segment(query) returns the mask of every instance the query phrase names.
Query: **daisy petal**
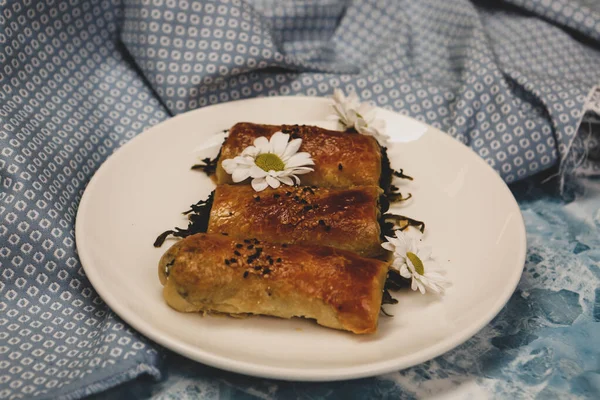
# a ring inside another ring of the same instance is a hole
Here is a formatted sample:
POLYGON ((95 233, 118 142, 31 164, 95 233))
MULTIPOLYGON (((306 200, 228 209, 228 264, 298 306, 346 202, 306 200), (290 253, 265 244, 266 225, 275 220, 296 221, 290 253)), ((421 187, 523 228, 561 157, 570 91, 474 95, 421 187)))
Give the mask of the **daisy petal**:
POLYGON ((268 153, 270 150, 270 143, 269 141, 266 137, 262 136, 257 138, 254 141, 254 146, 259 150, 259 154, 268 153))
POLYGON ((290 141, 281 156, 282 160, 287 164, 287 163, 290 158, 291 157, 296 154, 301 146, 302 142, 302 139, 297 138, 290 141))
POLYGON ((300 175, 309 173, 314 171, 315 170, 311 168, 302 167, 298 168, 294 168, 291 172, 294 174, 300 175))
POLYGON ((351 125, 350 119, 351 117, 348 112, 348 111, 344 106, 340 105, 334 105, 333 108, 338 117, 338 121, 343 125, 347 126, 351 125))
POLYGON ((271 137, 270 142, 271 148, 270 152, 277 155, 281 158, 286 150, 287 145, 288 147, 289 134, 285 134, 281 132, 275 132, 271 137))
POLYGON ((392 266, 396 268, 399 271, 405 265, 405 261, 403 259, 399 258, 395 258, 392 263, 392 266))
POLYGON ((241 165, 250 166, 254 165, 254 158, 250 156, 236 156, 234 159, 235 162, 241 165))
POLYGON ((381 244, 381 248, 382 247, 386 250, 393 252, 395 247, 390 243, 389 242, 385 242, 381 244))
POLYGON ((221 164, 223 168, 228 174, 232 174, 235 170, 238 164, 233 160, 231 159, 225 159, 227 160, 223 160, 222 164, 221 164))
POLYGON ((279 176, 277 179, 281 182, 289 186, 293 186, 294 184, 293 179, 288 176, 279 176))
POLYGON ((232 179, 234 183, 242 182, 250 176, 250 168, 247 168, 239 167, 233 171, 232 175, 232 179))
POLYGON ((260 152, 258 148, 254 146, 248 146, 247 148, 242 151, 241 156, 250 156, 251 158, 255 158, 260 152))
POLYGON ((275 189, 279 187, 281 184, 279 180, 272 176, 268 175, 265 179, 269 186, 275 189))
MULTIPOLYGON (((438 272, 430 271, 426 269, 427 273, 426 274, 427 278, 433 281, 439 282, 446 281, 446 278, 438 272)), ((426 264, 425 268, 429 267, 426 264)))
POLYGON ((249 175, 253 178, 263 178, 267 176, 269 174, 261 168, 255 165, 253 165, 250 169, 249 175))
POLYGON ((444 289, 440 286, 436 284, 432 283, 431 282, 428 286, 429 290, 437 294, 439 294, 443 293, 444 289))
POLYGON ((407 252, 409 251, 409 249, 405 243, 401 242, 397 242, 396 244, 395 242, 395 253, 400 254, 404 257, 405 257, 407 252))
POLYGON ((412 281, 411 282, 411 288, 414 292, 415 291, 419 288, 417 280, 413 277, 412 281))
POLYGON ((347 104, 352 108, 357 108, 360 103, 359 97, 358 97, 357 93, 353 91, 346 97, 345 98, 343 102, 347 104))
POLYGON ((335 102, 342 103, 344 103, 346 99, 344 94, 342 90, 338 88, 335 88, 333 93, 332 98, 335 102))
POLYGON ((393 242, 397 239, 396 238, 387 236, 384 236, 387 241, 391 243, 395 243, 393 242))
POLYGON ((303 152, 301 153, 297 153, 292 156, 287 160, 286 164, 286 168, 290 168, 303 166, 310 165, 314 165, 314 161, 313 161, 308 153, 303 152))
POLYGON ((356 109, 357 113, 360 114, 365 121, 370 122, 374 119, 376 110, 374 106, 370 104, 365 102, 366 103, 360 103, 360 104, 356 109))
POLYGON ((408 268, 405 263, 400 269, 399 273, 400 273, 401 276, 407 279, 410 279, 412 275, 408 269, 408 268))
POLYGON ((258 192, 259 192, 267 188, 268 186, 268 184, 265 178, 256 178, 252 180, 251 184, 254 190, 258 192))

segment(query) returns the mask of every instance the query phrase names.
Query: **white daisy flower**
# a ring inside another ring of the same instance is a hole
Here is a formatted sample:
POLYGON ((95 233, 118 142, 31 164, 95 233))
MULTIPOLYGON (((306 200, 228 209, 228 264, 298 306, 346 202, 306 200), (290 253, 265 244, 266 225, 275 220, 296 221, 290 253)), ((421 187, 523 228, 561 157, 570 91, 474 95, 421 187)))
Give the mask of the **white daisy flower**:
POLYGON ((388 137, 385 132, 386 126, 384 120, 379 119, 375 119, 376 110, 372 107, 366 104, 362 104, 357 111, 357 118, 354 123, 354 129, 361 134, 372 136, 382 145, 387 145, 388 137))
POLYGON ((269 187, 278 188, 281 183, 292 186, 300 183, 299 175, 314 171, 307 165, 315 165, 309 153, 305 152, 298 152, 303 139, 294 139, 289 142, 289 135, 281 132, 276 132, 271 136, 270 140, 263 136, 255 139, 253 146, 249 146, 238 156, 223 161, 222 165, 225 171, 232 176, 232 180, 236 183, 252 178, 251 185, 255 191, 261 191, 269 187))
POLYGON ((386 237, 387 242, 382 243, 382 247, 387 250, 392 252, 394 257, 392 266, 398 270, 401 276, 407 279, 411 279, 411 290, 418 290, 424 295, 428 289, 429 290, 438 294, 443 294, 446 287, 449 286, 449 281, 442 275, 431 255, 431 248, 423 244, 422 239, 422 235, 419 231, 409 230, 403 231, 395 230, 395 237, 386 237))
POLYGON ((346 128, 353 128, 358 116, 356 111, 360 106, 361 104, 356 93, 352 92, 346 97, 342 90, 335 88, 332 96, 333 102, 332 106, 335 113, 328 118, 337 120, 346 128))
POLYGON ((373 136, 381 145, 386 145, 388 137, 385 133, 385 121, 379 119, 375 119, 376 109, 367 103, 360 103, 359 99, 355 92, 352 92, 346 97, 342 91, 336 88, 332 97, 333 101, 333 107, 335 114, 331 115, 330 119, 338 120, 346 130, 352 128, 358 132, 365 135, 373 136))

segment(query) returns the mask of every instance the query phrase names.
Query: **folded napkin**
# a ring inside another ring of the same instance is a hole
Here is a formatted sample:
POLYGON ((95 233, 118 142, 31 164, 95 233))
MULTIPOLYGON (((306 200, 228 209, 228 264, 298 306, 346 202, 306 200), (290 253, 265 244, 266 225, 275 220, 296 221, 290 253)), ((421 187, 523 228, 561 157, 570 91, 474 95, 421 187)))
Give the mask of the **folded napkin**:
POLYGON ((600 80, 600 13, 591 1, 560 0, 449 1, 423 0, 293 2, 225 0, 214 1, 136 0, 14 0, 0 5, 0 398, 78 398, 145 373, 160 377, 159 358, 154 346, 119 320, 98 297, 85 277, 75 249, 74 222, 77 206, 87 182, 106 157, 132 137, 172 115, 219 102, 266 95, 330 95, 335 87, 357 92, 361 98, 414 117, 442 129, 469 146, 495 168, 508 183, 558 165, 561 178, 574 171, 597 173, 597 164, 589 165, 589 149, 599 145, 596 137, 576 135, 586 102, 593 105, 591 91, 600 80))

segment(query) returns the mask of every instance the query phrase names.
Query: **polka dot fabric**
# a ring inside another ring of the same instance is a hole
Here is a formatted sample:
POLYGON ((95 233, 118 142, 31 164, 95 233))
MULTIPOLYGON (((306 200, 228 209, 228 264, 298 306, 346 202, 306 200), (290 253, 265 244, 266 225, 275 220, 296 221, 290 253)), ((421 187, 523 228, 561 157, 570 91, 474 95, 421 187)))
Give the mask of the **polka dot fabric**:
POLYGON ((583 113, 583 107, 592 86, 600 80, 598 41, 600 32, 599 13, 575 1, 568 7, 557 1, 512 1, 493 7, 478 6, 466 0, 378 1, 362 1, 343 8, 343 2, 333 2, 225 1, 217 3, 126 0, 122 36, 123 42, 170 112, 175 114, 206 105, 249 97, 273 95, 329 95, 335 87, 358 92, 363 99, 412 116, 444 130, 471 147, 510 183, 549 168, 567 157, 583 113), (582 44, 581 36, 591 43, 582 44))
POLYGON ((93 290, 82 269, 75 249, 74 220, 78 204, 86 184, 99 165, 119 146, 146 128, 166 118, 167 114, 132 66, 123 59, 117 44, 117 33, 120 4, 106 1, 73 2, 39 1, 12 1, 1 5, 0 17, 0 128, 0 399, 79 397, 144 373, 158 376, 156 349, 116 317, 93 290))
POLYGON ((496 169, 507 182, 513 182, 556 165, 597 174, 598 129, 577 131, 586 104, 598 105, 598 95, 588 98, 591 88, 600 82, 600 12, 593 1, 543 0, 488 2, 460 0, 321 1, 51 0, 0 0, 0 297, 0 398, 74 398, 98 391, 143 373, 159 376, 157 352, 152 345, 121 322, 93 291, 83 272, 75 249, 74 218, 83 189, 97 168, 120 145, 170 115, 216 103, 258 96, 287 95, 328 96, 337 87, 357 92, 361 98, 436 126, 470 147, 496 169))

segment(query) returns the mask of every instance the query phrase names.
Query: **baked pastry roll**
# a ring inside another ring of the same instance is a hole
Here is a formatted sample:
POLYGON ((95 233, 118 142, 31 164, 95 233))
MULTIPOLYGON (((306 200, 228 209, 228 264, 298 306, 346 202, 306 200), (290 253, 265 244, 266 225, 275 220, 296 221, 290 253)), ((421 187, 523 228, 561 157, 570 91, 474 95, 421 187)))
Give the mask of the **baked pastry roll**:
POLYGON ((218 234, 196 234, 177 242, 164 254, 159 263, 159 278, 164 287, 163 296, 170 307, 183 312, 215 312, 233 315, 258 314, 274 316, 282 318, 303 317, 313 319, 319 324, 331 328, 350 331, 357 334, 371 333, 376 331, 388 265, 382 261, 361 257, 351 252, 324 246, 275 244, 251 239, 241 240, 218 234))
POLYGON ((318 244, 353 251, 365 257, 377 257, 384 251, 380 245, 379 200, 382 190, 376 186, 345 188, 323 188, 300 186, 281 186, 276 189, 269 188, 256 193, 250 185, 219 185, 215 191, 207 231, 209 233, 226 233, 233 237, 247 238, 251 237, 272 242, 310 244, 318 244))
MULTIPOLYGON (((294 138, 299 138, 303 140, 299 151, 309 153, 315 163, 313 172, 302 174, 302 185, 325 187, 379 186, 382 167, 381 147, 373 137, 360 134, 326 130, 315 126, 281 125, 264 125, 249 123, 238 123, 230 129, 229 134, 222 147, 217 161, 216 180, 218 184, 233 183, 230 175, 226 173, 222 166, 222 161, 240 155, 245 148, 253 144, 255 139, 262 136, 270 138, 272 134, 278 131, 289 134, 294 138)), ((249 183, 250 179, 243 182, 249 183)))

